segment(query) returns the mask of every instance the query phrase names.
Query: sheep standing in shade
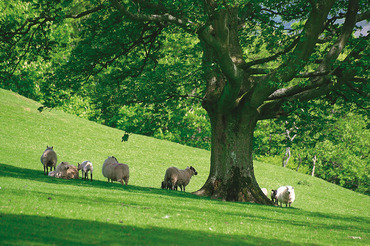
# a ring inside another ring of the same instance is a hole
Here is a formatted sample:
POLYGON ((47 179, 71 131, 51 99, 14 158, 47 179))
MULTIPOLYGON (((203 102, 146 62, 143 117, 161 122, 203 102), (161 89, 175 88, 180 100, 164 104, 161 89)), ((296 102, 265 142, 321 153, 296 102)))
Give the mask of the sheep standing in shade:
POLYGON ((48 175, 49 171, 48 172, 48 167, 50 167, 50 170, 51 172, 54 166, 54 171, 55 171, 57 160, 57 155, 55 151, 53 150, 53 146, 49 147, 48 145, 46 149, 43 153, 40 159, 41 163, 43 164, 44 170, 44 175, 48 175))
POLYGON ((287 208, 288 204, 289 204, 289 208, 294 201, 295 199, 295 194, 294 190, 292 186, 282 186, 277 189, 277 193, 276 197, 281 207, 283 203, 285 203, 287 208))
POLYGON ((191 166, 183 170, 181 170, 175 167, 171 167, 167 169, 165 174, 164 181, 165 184, 168 184, 169 188, 173 190, 179 186, 181 190, 185 192, 185 188, 189 183, 192 176, 197 174, 196 170, 191 166))
POLYGON ((272 190, 271 193, 271 199, 273 203, 277 205, 278 203, 277 197, 276 196, 277 194, 277 190, 272 190))
POLYGON ((48 175, 56 178, 71 179, 79 179, 79 173, 77 169, 78 168, 73 165, 71 165, 67 162, 61 162, 56 168, 56 170, 48 173, 48 175))
POLYGON ((92 181, 93 166, 91 162, 89 161, 85 161, 80 164, 78 162, 78 168, 77 166, 78 171, 81 170, 82 174, 82 179, 88 180, 88 173, 90 170, 90 181, 92 181))
POLYGON ((109 157, 104 161, 102 169, 102 173, 104 177, 108 178, 108 182, 111 181, 111 182, 116 181, 120 182, 123 186, 123 180, 127 186, 129 179, 129 166, 126 164, 118 163, 117 159, 113 156, 112 156, 110 157, 109 157))
MULTIPOLYGON (((162 189, 171 189, 172 188, 171 181, 168 181, 167 183, 164 181, 162 181, 161 186, 162 189)), ((176 184, 174 188, 176 190, 178 190, 178 188, 176 184)))

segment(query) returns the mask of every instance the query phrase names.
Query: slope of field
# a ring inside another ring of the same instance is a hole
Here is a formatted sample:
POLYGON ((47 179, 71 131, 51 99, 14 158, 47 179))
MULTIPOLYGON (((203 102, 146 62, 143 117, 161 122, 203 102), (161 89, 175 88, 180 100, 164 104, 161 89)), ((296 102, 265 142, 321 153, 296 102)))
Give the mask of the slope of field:
POLYGON ((189 193, 200 188, 208 176, 210 152, 138 135, 130 135, 128 142, 121 142, 122 131, 104 126, 55 110, 38 111, 39 104, 15 93, 0 89, 0 245, 68 245, 72 244, 87 245, 113 245, 117 244, 134 245, 236 245, 244 244, 253 245, 299 245, 303 244, 322 245, 370 245, 370 198, 309 176, 268 164, 255 162, 256 177, 261 187, 265 187, 269 190, 284 185, 293 185, 296 193, 296 201, 291 208, 283 208, 244 203, 232 203, 198 197, 189 193), (75 165, 89 159, 94 165, 94 181, 70 180, 62 180, 44 176, 40 157, 47 145, 53 146, 58 155, 58 162, 65 161, 75 165), (172 166, 182 168, 193 165, 199 174, 193 177, 185 193, 177 191, 160 190, 160 185, 167 167, 172 166), (101 172, 102 163, 109 155, 114 155, 120 162, 127 163, 130 167, 130 180, 128 186, 123 186, 118 183, 107 183, 101 172))

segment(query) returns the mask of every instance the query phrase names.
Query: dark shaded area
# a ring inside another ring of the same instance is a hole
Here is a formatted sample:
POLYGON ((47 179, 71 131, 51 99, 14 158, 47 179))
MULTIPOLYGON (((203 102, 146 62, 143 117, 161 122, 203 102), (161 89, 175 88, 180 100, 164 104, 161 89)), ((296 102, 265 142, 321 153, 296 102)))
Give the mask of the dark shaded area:
POLYGON ((133 226, 129 226, 122 223, 112 224, 103 222, 68 219, 64 219, 53 217, 47 217, 24 215, 0 214, 0 245, 16 244, 23 245, 38 244, 63 245, 162 245, 187 245, 191 244, 198 245, 239 245, 243 244, 250 245, 297 245, 285 240, 268 239, 248 236, 228 236, 211 232, 187 231, 157 227, 144 228, 133 226))

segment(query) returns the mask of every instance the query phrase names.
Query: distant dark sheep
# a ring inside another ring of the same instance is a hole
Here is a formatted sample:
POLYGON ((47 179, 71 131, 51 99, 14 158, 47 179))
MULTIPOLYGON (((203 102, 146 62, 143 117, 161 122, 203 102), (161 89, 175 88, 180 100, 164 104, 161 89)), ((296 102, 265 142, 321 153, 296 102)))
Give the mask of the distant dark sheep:
MULTIPOLYGON (((172 185, 170 179, 167 183, 167 185, 165 181, 162 181, 161 188, 164 189, 172 189, 172 185)), ((176 184, 174 187, 175 190, 178 190, 178 188, 176 184)))
POLYGON ((52 171, 54 166, 54 171, 55 171, 57 160, 57 155, 55 151, 53 150, 53 146, 49 147, 48 145, 46 149, 41 156, 40 160, 44 168, 44 175, 48 175, 48 167, 50 167, 50 171, 52 171))
POLYGON ((277 197, 276 196, 277 194, 277 190, 272 190, 271 193, 271 199, 273 203, 277 205, 278 203, 277 197))
POLYGON ((169 188, 173 190, 174 190, 176 186, 179 186, 181 190, 185 192, 185 188, 189 183, 192 176, 197 174, 196 170, 191 166, 183 170, 181 170, 175 167, 171 167, 167 169, 165 175, 164 180, 164 184, 166 184, 171 187, 169 188))

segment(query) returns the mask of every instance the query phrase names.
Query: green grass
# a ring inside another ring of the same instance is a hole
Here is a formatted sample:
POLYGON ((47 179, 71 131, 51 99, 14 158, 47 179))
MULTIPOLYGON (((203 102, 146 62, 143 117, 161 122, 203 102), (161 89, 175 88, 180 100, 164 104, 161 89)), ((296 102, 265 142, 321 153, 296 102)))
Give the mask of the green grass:
POLYGON ((38 112, 38 103, 8 91, 0 89, 0 245, 119 245, 242 245, 370 245, 370 198, 309 176, 268 164, 255 162, 256 177, 261 187, 265 187, 270 190, 281 185, 294 185, 297 199, 293 204, 293 208, 284 208, 244 203, 231 203, 194 196, 190 193, 200 188, 208 176, 210 152, 138 135, 131 135, 128 142, 121 142, 122 131, 104 126, 55 110, 38 112), (47 145, 53 145, 58 155, 58 162, 67 161, 73 164, 87 160, 93 161, 94 169, 94 182, 55 179, 44 175, 40 157, 47 145), (193 177, 187 189, 187 193, 159 189, 166 168, 173 165, 182 168, 193 164, 199 174, 193 177), (120 162, 127 163, 130 167, 130 180, 128 186, 123 186, 118 183, 107 183, 101 172, 102 162, 110 155, 115 155, 120 162))

